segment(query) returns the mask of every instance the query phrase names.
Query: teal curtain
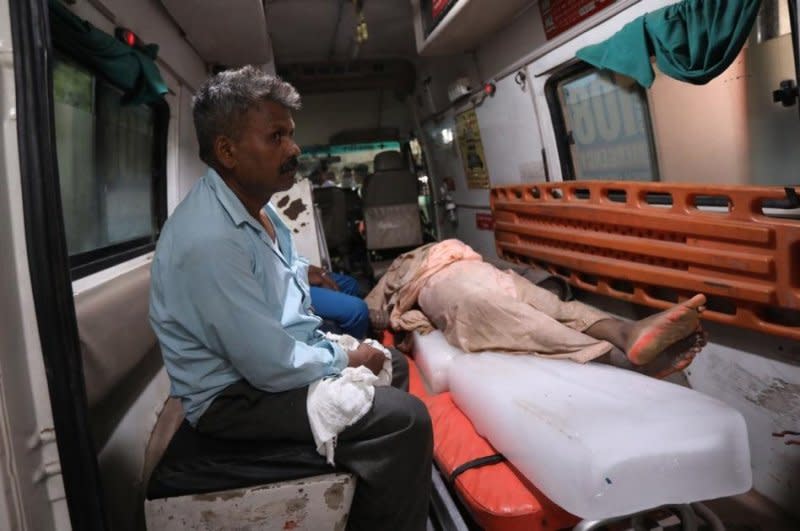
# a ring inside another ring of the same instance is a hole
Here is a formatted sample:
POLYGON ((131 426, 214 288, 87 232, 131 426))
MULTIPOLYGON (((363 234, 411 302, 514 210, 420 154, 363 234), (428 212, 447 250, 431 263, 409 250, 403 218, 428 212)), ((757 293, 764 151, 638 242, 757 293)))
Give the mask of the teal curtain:
POLYGON ((725 70, 737 56, 747 39, 761 4, 761 0, 686 0, 647 14, 629 23, 606 41, 583 48, 576 53, 577 57, 599 68, 612 70, 633 78, 643 86, 649 88, 655 78, 649 57, 655 56, 658 67, 665 74, 676 79, 695 84, 705 84, 725 70))
POLYGON ((150 103, 161 99, 168 90, 154 61, 158 51, 157 45, 149 45, 142 50, 131 48, 114 37, 93 27, 90 23, 76 16, 57 0, 50 0, 49 6, 51 34, 54 45, 64 50, 101 74, 125 92, 124 102, 132 104, 150 103))

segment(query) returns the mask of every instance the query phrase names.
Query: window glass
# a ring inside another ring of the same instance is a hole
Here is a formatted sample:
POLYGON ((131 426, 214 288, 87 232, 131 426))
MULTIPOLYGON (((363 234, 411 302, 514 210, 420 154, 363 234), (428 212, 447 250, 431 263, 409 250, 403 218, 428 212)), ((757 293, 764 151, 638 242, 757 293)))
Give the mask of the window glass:
POLYGON ((564 77, 555 84, 555 92, 565 130, 563 137, 568 145, 559 148, 569 154, 563 178, 580 179, 638 180, 653 181, 658 180, 658 171, 653 144, 646 97, 643 90, 631 79, 611 72, 581 69, 581 72, 564 77))
POLYGON ((304 147, 300 159, 300 174, 311 179, 314 184, 328 182, 344 188, 357 189, 361 187, 366 176, 374 171, 374 159, 377 154, 386 151, 401 151, 401 145, 397 140, 371 143, 349 144, 304 147))
POLYGON ((96 94, 97 110, 96 122, 97 126, 96 177, 98 187, 102 189, 102 200, 105 211, 105 234, 99 244, 104 245, 126 241, 151 235, 153 231, 152 175, 154 136, 154 114, 151 108, 143 105, 120 106, 121 92, 105 83, 98 81, 96 94))
POLYGON ((63 211, 68 247, 70 253, 91 249, 97 238, 98 228, 90 216, 83 215, 84 211, 97 211, 97 196, 91 177, 94 173, 94 80, 90 73, 57 60, 54 73, 55 132, 63 211))
POLYGON ((68 251, 71 259, 92 253, 92 259, 96 259, 98 250, 110 248, 117 252, 122 243, 143 244, 155 242, 158 225, 154 189, 155 110, 148 105, 123 105, 122 92, 77 64, 59 57, 55 61, 53 79, 56 143, 61 195, 68 251))

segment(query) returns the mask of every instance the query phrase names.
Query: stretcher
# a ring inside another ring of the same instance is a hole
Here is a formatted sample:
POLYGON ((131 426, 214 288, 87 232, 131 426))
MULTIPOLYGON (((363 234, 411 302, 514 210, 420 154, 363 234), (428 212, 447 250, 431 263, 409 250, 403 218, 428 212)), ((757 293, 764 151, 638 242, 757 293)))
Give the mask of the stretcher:
POLYGON ((505 459, 497 459, 498 453, 485 438, 478 435, 469 419, 455 405, 449 392, 430 394, 415 359, 409 359, 409 392, 422 400, 428 408, 432 420, 434 436, 434 456, 439 469, 469 509, 474 520, 485 530, 520 531, 538 531, 570 527, 578 522, 577 518, 561 509, 542 494, 505 459))
POLYGON ((686 529, 692 528, 694 516, 688 504, 748 491, 752 482, 746 425, 740 413, 726 405, 690 389, 608 366, 496 353, 464 353, 447 343, 439 331, 423 336, 415 335, 411 391, 427 404, 434 424, 434 460, 476 522, 485 529, 503 531, 522 529, 593 529, 602 524, 662 506, 674 506, 686 529), (429 392, 433 380, 437 393, 429 392))

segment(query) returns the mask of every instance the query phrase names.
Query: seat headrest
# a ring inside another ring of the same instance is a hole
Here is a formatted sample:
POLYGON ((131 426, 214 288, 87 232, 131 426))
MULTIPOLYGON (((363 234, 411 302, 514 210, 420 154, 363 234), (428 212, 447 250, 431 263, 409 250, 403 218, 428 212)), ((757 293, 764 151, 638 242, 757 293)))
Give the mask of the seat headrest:
POLYGON ((401 170, 406 169, 402 154, 398 151, 385 151, 377 154, 374 158, 374 172, 388 171, 401 170))

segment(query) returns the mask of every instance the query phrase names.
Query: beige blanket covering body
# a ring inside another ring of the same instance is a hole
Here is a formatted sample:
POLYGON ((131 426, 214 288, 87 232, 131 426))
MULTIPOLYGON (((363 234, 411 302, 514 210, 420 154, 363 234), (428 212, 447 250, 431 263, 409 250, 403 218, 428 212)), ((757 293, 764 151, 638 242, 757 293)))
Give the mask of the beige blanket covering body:
POLYGON ((600 320, 608 318, 607 314, 576 301, 564 302, 550 292, 535 285, 511 271, 501 271, 486 262, 467 245, 457 240, 446 241, 427 245, 399 256, 366 299, 373 327, 427 333, 435 327, 441 330, 450 343, 466 351, 494 350, 570 359, 580 362, 591 361, 612 349, 611 343, 593 338, 581 332, 600 320))

